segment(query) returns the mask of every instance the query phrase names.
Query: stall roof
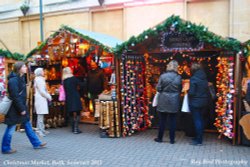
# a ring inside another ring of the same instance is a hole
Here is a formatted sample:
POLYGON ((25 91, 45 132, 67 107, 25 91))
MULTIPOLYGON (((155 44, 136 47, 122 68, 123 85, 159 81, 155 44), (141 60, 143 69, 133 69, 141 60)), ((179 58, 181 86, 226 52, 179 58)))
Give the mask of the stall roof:
POLYGON ((27 54, 26 59, 28 58, 38 51, 42 50, 46 45, 47 44, 49 39, 56 37, 60 32, 64 30, 77 35, 84 39, 88 41, 92 44, 101 46, 105 51, 113 53, 114 52, 113 49, 116 45, 118 45, 122 43, 122 41, 114 37, 112 37, 108 35, 89 31, 80 29, 74 29, 68 26, 62 25, 60 29, 54 33, 48 38, 39 46, 35 48, 30 52, 27 54))
POLYGON ((0 49, 0 56, 3 57, 10 58, 16 60, 24 60, 24 58, 25 58, 23 54, 18 53, 14 52, 16 53, 12 53, 8 50, 4 50, 0 49))
POLYGON ((116 47, 116 46, 121 44, 122 42, 122 41, 114 37, 104 34, 93 32, 85 30, 79 29, 75 29, 75 30, 84 35, 89 36, 89 37, 94 39, 102 43, 103 44, 112 48, 116 47))
POLYGON ((241 51, 242 47, 241 43, 237 40, 235 40, 228 38, 224 38, 209 31, 208 32, 208 28, 202 25, 197 25, 188 21, 186 21, 182 19, 178 16, 172 15, 172 16, 168 18, 164 21, 154 27, 150 28, 137 36, 133 36, 128 40, 119 45, 115 48, 116 55, 120 55, 124 52, 135 49, 136 47, 144 42, 151 40, 151 39, 160 36, 161 32, 166 32, 170 30, 172 26, 173 27, 175 28, 175 31, 188 33, 192 33, 198 40, 211 45, 214 47, 219 48, 225 50, 237 52, 241 51))

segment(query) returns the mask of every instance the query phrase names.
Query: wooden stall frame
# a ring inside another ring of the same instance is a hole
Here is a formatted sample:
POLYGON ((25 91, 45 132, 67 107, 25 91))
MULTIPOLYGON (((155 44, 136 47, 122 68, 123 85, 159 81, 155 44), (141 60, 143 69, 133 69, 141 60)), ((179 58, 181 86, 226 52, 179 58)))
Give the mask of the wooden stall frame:
POLYGON ((242 79, 242 68, 241 59, 240 61, 241 54, 238 53, 235 58, 236 58, 235 63, 235 79, 234 77, 235 83, 235 94, 234 99, 235 103, 234 108, 234 127, 233 131, 235 135, 233 139, 233 145, 236 145, 236 141, 238 145, 241 141, 240 131, 240 127, 238 123, 238 122, 241 117, 241 113, 242 105, 241 107, 242 95, 242 87, 241 83, 242 79))

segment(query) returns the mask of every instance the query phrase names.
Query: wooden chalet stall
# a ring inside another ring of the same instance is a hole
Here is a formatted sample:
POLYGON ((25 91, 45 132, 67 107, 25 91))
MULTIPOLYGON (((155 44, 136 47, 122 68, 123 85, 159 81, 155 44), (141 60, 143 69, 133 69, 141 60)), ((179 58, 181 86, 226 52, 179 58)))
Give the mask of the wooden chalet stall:
POLYGON ((30 62, 30 69, 32 73, 36 67, 43 67, 45 70, 45 76, 48 88, 49 91, 53 98, 52 105, 49 107, 51 112, 47 115, 45 120, 47 128, 62 126, 67 118, 67 117, 64 107, 64 102, 58 100, 59 91, 59 87, 62 82, 61 78, 62 76, 62 69, 65 67, 70 67, 77 78, 84 83, 87 83, 88 73, 91 69, 90 63, 93 61, 99 65, 99 69, 103 71, 105 80, 103 84, 104 90, 97 100, 93 101, 90 97, 87 86, 83 90, 79 90, 81 97, 83 109, 81 113, 81 122, 99 124, 100 128, 104 129, 105 133, 109 137, 120 137, 120 128, 119 113, 116 95, 116 81, 111 81, 111 76, 116 74, 116 60, 112 48, 121 42, 120 40, 106 35, 78 29, 73 29, 67 26, 63 26, 53 34, 43 43, 28 54, 28 58, 30 62), (97 120, 95 117, 99 117, 99 123, 97 120))
MULTIPOLYGON (((205 65, 208 79, 215 90, 215 99, 210 101, 209 109, 206 118, 209 118, 208 123, 206 128, 210 130, 216 129, 220 135, 232 139, 235 144, 237 133, 237 126, 238 128, 237 116, 240 106, 239 101, 241 97, 239 91, 240 75, 235 75, 240 73, 240 67, 241 45, 239 41, 229 38, 223 38, 211 32, 204 26, 195 24, 181 19, 177 16, 172 16, 167 19, 158 25, 145 31, 136 37, 132 37, 127 41, 116 47, 120 60, 120 72, 119 81, 120 90, 122 121, 122 132, 124 136, 131 135, 137 131, 143 130, 155 123, 157 115, 155 109, 151 104, 153 97, 156 92, 155 88, 160 74, 165 71, 167 63, 172 60, 177 60, 179 64, 179 69, 178 73, 182 76, 183 81, 183 85, 188 84, 190 76, 190 67, 192 62, 199 62, 205 65)), ((177 126, 182 123, 177 121, 177 126)), ((192 126, 188 124, 184 126, 192 126)))
POLYGON ((249 40, 244 43, 243 44, 243 48, 244 46, 243 52, 246 57, 243 65, 242 66, 242 75, 243 73, 242 81, 242 85, 241 83, 242 89, 242 98, 241 102, 242 106, 240 111, 238 115, 239 119, 239 123, 240 125, 238 128, 239 132, 238 139, 238 144, 241 144, 250 146, 250 103, 249 98, 250 96, 248 92, 247 93, 247 89, 250 89, 249 85, 248 87, 250 80, 250 40, 249 40))

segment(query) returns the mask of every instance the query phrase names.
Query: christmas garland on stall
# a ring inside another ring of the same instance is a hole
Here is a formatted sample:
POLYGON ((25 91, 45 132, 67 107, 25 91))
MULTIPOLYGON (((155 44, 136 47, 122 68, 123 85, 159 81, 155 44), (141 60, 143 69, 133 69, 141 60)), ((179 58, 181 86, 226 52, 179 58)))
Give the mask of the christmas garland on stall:
POLYGON ((65 25, 62 25, 60 29, 54 33, 48 38, 38 46, 31 51, 27 54, 26 59, 30 57, 39 51, 40 51, 48 44, 49 40, 50 40, 54 38, 62 32, 62 31, 66 31, 66 32, 74 34, 83 39, 87 41, 92 45, 96 45, 101 47, 104 51, 109 52, 113 52, 112 48, 109 47, 104 45, 101 43, 90 37, 86 35, 84 35, 82 34, 70 27, 65 25))
POLYGON ((164 32, 167 32, 172 29, 179 32, 180 33, 185 33, 194 34, 195 38, 202 42, 210 44, 215 47, 218 48, 222 48, 226 50, 232 50, 230 51, 240 52, 242 49, 241 43, 237 40, 229 38, 224 38, 213 33, 207 30, 209 29, 202 25, 197 25, 189 21, 185 21, 183 20, 178 16, 173 15, 167 19, 162 23, 152 28, 150 28, 139 35, 137 37, 133 36, 127 41, 116 47, 115 50, 116 55, 117 55, 121 56, 123 52, 128 50, 137 45, 138 44, 142 43, 152 37, 162 36, 160 35, 164 32))
POLYGON ((23 54, 18 53, 14 52, 16 53, 12 53, 8 50, 4 50, 0 49, 0 56, 13 59, 16 60, 24 60, 24 58, 25 58, 23 54))
POLYGON ((216 79, 217 95, 218 99, 216 103, 216 109, 217 117, 214 124, 217 128, 220 133, 228 137, 228 138, 232 138, 234 137, 233 128, 233 112, 234 114, 233 107, 233 96, 235 92, 234 87, 233 73, 234 65, 234 57, 218 57, 218 63, 217 68, 218 66, 218 71, 216 79))

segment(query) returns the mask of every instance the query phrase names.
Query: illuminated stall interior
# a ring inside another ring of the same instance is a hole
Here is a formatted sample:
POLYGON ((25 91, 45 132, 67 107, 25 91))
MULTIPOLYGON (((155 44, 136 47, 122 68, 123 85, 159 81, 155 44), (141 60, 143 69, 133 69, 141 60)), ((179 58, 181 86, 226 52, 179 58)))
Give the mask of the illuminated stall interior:
MULTIPOLYGON (((241 45, 239 41, 229 38, 223 38, 211 32, 204 26, 195 24, 181 19, 177 16, 171 16, 160 24, 145 31, 136 37, 132 37, 127 41, 117 47, 117 53, 120 57, 120 71, 121 109, 123 125, 122 130, 124 136, 131 135, 137 131, 140 131, 152 126, 157 126, 157 114, 151 103, 156 91, 155 89, 160 75, 165 72, 167 63, 172 60, 177 60, 179 64, 179 69, 178 73, 182 76, 184 89, 189 87, 190 69, 192 62, 199 62, 204 65, 210 84, 213 85, 215 92, 215 99, 210 101, 210 106, 207 112, 209 119, 207 125, 209 130, 218 130, 220 138, 223 135, 231 139, 235 137, 236 119, 237 107, 236 109, 237 100, 235 97, 235 90, 238 80, 235 74, 239 60, 241 45)), ((183 128, 183 121, 181 118, 184 113, 179 113, 177 122, 177 126, 183 128)), ((191 126, 189 123, 184 126, 191 126)), ((183 90, 183 94, 187 90, 183 90)))
MULTIPOLYGON (((59 87, 62 82, 61 78, 62 76, 62 69, 65 67, 69 67, 72 69, 73 73, 82 83, 86 83, 87 76, 90 69, 90 65, 91 61, 96 62, 103 71, 105 78, 103 94, 109 94, 111 89, 109 83, 111 75, 114 71, 115 61, 114 55, 112 49, 115 45, 120 43, 121 41, 109 36, 102 34, 77 29, 73 29, 67 26, 63 26, 58 31, 53 34, 43 43, 33 50, 28 55, 28 59, 30 62, 30 69, 32 73, 36 67, 43 67, 45 70, 45 76, 49 93, 52 95, 53 99, 52 104, 50 107, 50 114, 46 116, 45 122, 47 127, 54 127, 61 126, 65 123, 66 115, 64 108, 64 101, 58 101, 59 87)), ((79 90, 81 97, 83 109, 81 113, 81 122, 98 124, 94 117, 94 111, 93 101, 90 100, 88 90, 85 85, 85 87, 79 90)))

